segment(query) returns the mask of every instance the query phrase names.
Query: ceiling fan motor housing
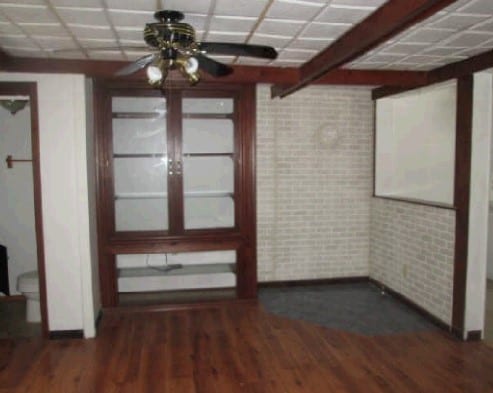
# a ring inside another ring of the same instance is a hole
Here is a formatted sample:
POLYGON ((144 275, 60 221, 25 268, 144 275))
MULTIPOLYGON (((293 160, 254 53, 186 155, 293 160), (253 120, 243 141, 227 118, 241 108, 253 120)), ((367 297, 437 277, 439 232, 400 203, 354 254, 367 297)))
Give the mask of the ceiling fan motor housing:
POLYGON ((190 49, 195 42, 195 29, 189 24, 180 22, 184 16, 181 12, 165 10, 156 12, 153 16, 160 22, 146 24, 144 31, 144 40, 149 46, 163 50, 168 48, 179 49, 190 49))

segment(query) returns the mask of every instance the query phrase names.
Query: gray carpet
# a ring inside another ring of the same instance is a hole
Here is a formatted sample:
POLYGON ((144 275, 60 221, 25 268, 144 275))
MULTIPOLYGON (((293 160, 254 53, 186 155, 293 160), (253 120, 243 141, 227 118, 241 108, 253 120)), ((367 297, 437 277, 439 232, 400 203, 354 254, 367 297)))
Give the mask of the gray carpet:
POLYGON ((293 319, 299 319, 315 323, 330 328, 348 331, 366 335, 382 335, 409 332, 415 332, 438 329, 433 324, 405 304, 388 294, 384 294, 374 285, 370 283, 359 283, 355 284, 335 284, 315 286, 303 286, 276 288, 263 288, 259 290, 259 299, 267 311, 277 315, 293 319))

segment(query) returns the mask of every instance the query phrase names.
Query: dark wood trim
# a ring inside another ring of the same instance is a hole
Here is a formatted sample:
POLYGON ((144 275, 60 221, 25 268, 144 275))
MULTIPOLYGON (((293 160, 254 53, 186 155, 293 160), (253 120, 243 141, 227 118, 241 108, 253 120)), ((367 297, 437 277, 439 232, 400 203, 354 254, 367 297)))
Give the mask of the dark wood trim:
POLYGON ((49 339, 52 340, 76 339, 80 339, 84 338, 82 330, 56 330, 54 331, 50 331, 49 334, 49 339))
POLYGON ((442 82, 450 79, 459 78, 493 67, 493 49, 464 60, 449 64, 446 65, 433 70, 428 73, 428 84, 432 84, 442 82))
POLYGON ((398 292, 389 287, 377 280, 370 277, 369 280, 371 283, 375 285, 383 291, 386 292, 408 306, 417 312, 425 318, 441 329, 446 331, 450 333, 452 330, 451 326, 441 320, 422 307, 418 305, 412 300, 398 292))
MULTIPOLYGON (((48 73, 77 73, 96 78, 113 78, 116 71, 129 63, 122 61, 52 59, 9 57, 7 62, 2 62, 0 56, 0 66, 3 70, 13 72, 48 73)), ((371 70, 356 70, 336 69, 313 83, 320 84, 355 85, 370 85, 413 86, 421 82, 422 84, 427 72, 417 71, 371 70)), ((299 81, 299 68, 293 67, 249 66, 233 65, 234 72, 230 75, 219 79, 202 74, 202 81, 207 82, 236 83, 265 83, 292 84, 299 81)), ((131 76, 123 78, 117 80, 129 81, 136 80, 146 81, 145 75, 142 71, 131 76)), ((185 80, 176 72, 170 75, 172 81, 180 81, 186 84, 185 80)))
POLYGON ((413 1, 403 0, 394 0, 386 3, 310 60, 304 63, 300 68, 300 78, 298 82, 289 86, 273 85, 271 92, 273 97, 284 97, 304 87, 333 70, 353 60, 397 34, 454 2, 454 0, 417 0, 413 1))
POLYGON ((241 109, 238 113, 238 124, 241 129, 240 136, 241 140, 239 144, 240 154, 238 165, 241 171, 239 189, 240 187, 239 196, 242 200, 235 200, 235 203, 240 203, 239 216, 239 227, 244 240, 241 247, 237 251, 237 296, 241 299, 247 299, 256 298, 257 294, 257 263, 256 200, 256 89, 254 84, 243 87, 239 101, 239 106, 241 109))
POLYGON ((100 309, 96 317, 95 324, 95 328, 96 332, 98 332, 103 315, 103 311, 104 310, 100 309))
POLYGON ((469 75, 458 79, 457 90, 456 125, 454 203, 456 207, 455 244, 454 259, 453 308, 452 327, 458 331, 464 332, 465 311, 467 268, 469 224, 469 211, 471 176, 472 134, 473 90, 473 76, 469 75))
POLYGON ((226 250, 237 250, 237 298, 256 298, 256 260, 255 171, 255 86, 251 84, 214 84, 205 82, 193 88, 185 84, 173 84, 162 93, 149 87, 145 81, 135 80, 128 84, 121 80, 98 80, 95 84, 95 125, 98 149, 97 153, 98 169, 98 231, 100 252, 100 276, 103 308, 114 307, 118 304, 117 277, 115 258, 116 254, 142 254, 226 250), (112 95, 132 97, 140 94, 154 96, 164 94, 167 100, 167 117, 168 143, 168 156, 175 161, 182 159, 181 104, 182 97, 220 97, 233 98, 235 102, 235 115, 233 119, 235 124, 235 151, 233 157, 235 165, 235 226, 231 228, 217 228, 190 230, 185 230, 183 223, 183 200, 182 196, 183 182, 181 175, 168 178, 168 191, 175 196, 168 197, 169 205, 170 226, 168 231, 115 231, 114 222, 114 187, 112 172, 111 99, 112 95))
POLYGON ((30 103, 31 123, 32 160, 33 180, 34 206, 37 255, 37 267, 39 280, 40 300, 42 332, 44 337, 48 337, 49 325, 47 302, 46 275, 45 264, 43 226, 42 203, 42 190, 41 181, 40 158, 39 125, 37 86, 36 82, 0 82, 0 95, 24 95, 29 96, 30 103))
POLYGON ((382 196, 374 194, 372 198, 388 200, 398 202, 413 204, 423 206, 438 208, 449 210, 456 210, 455 206, 442 203, 434 202, 432 202, 421 200, 409 198, 404 198, 394 197, 382 196))
POLYGON ((227 299, 203 301, 199 302, 169 304, 149 305, 127 306, 122 306, 109 308, 105 308, 103 312, 106 315, 130 313, 143 312, 145 313, 150 312, 177 311, 186 310, 194 310, 214 308, 222 307, 230 305, 254 305, 258 304, 257 298, 250 298, 248 299, 227 299))
POLYGON ((0 302, 13 302, 26 301, 26 299, 24 295, 10 295, 6 296, 1 296, 0 298, 0 302))
POLYGON ((472 331, 468 331, 466 337, 466 341, 481 341, 482 339, 482 331, 480 330, 476 330, 472 331))
POLYGON ((353 276, 351 277, 338 277, 334 278, 314 279, 291 280, 283 281, 266 281, 258 283, 259 288, 284 288, 289 287, 312 286, 328 285, 339 284, 344 284, 365 283, 370 281, 370 278, 367 276, 353 276))

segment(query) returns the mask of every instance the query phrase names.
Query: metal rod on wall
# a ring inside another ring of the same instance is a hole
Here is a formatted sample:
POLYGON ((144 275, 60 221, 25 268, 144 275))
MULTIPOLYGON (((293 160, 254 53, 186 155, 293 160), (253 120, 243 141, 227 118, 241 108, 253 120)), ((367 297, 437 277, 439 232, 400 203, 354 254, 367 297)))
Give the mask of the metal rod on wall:
POLYGON ((32 162, 32 159, 15 159, 11 156, 13 155, 8 155, 5 161, 6 161, 7 165, 7 168, 11 169, 12 167, 13 169, 13 162, 32 162))

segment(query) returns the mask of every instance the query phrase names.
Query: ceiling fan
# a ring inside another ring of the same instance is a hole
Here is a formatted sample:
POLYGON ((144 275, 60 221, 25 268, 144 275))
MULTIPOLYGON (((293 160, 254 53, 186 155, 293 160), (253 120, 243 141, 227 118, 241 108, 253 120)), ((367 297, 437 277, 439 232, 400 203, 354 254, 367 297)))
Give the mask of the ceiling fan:
POLYGON ((168 10, 156 11, 154 17, 159 21, 154 23, 147 23, 144 30, 144 40, 148 46, 154 49, 154 53, 146 55, 117 71, 116 75, 121 76, 131 74, 145 68, 149 83, 154 87, 161 88, 165 81, 169 71, 176 69, 193 85, 200 80, 199 69, 215 77, 220 77, 232 74, 233 68, 210 58, 205 54, 210 54, 257 57, 259 58, 274 59, 278 56, 275 49, 269 46, 216 42, 196 42, 195 37, 195 30, 190 24, 179 22, 184 18, 184 14, 178 11, 168 10))

